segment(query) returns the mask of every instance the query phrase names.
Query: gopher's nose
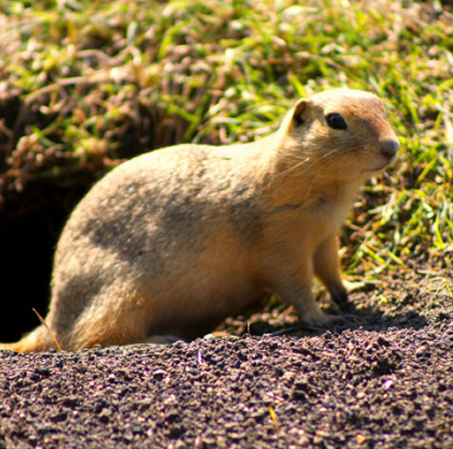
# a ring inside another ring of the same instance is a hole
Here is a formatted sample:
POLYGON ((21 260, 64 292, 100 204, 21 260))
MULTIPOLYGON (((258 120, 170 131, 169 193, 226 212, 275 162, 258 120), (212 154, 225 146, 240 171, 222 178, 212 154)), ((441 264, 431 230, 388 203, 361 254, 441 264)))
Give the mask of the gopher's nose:
POLYGON ((381 154, 391 160, 395 158, 400 145, 398 140, 394 138, 389 138, 391 139, 386 139, 381 142, 380 149, 381 154))

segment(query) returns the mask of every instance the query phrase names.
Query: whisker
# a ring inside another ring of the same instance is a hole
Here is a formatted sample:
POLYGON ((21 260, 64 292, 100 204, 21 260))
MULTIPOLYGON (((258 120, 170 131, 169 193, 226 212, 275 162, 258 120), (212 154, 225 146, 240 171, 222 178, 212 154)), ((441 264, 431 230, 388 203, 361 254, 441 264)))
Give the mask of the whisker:
MULTIPOLYGON (((315 157, 313 158, 309 156, 304 158, 285 170, 275 175, 277 177, 285 175, 294 170, 300 170, 301 175, 302 174, 309 170, 314 172, 315 165, 322 161, 325 167, 328 168, 339 163, 345 166, 348 161, 342 160, 331 156, 341 152, 341 156, 342 156, 356 152, 356 147, 351 147, 350 144, 345 144, 336 147, 332 149, 318 158, 315 157), (306 164, 306 170, 302 167, 306 164), (326 158, 328 162, 326 166, 326 164, 326 158)), ((319 178, 316 175, 314 179, 319 178)))
POLYGON ((285 170, 277 174, 276 176, 280 176, 298 168, 305 164, 311 160, 308 156, 307 158, 299 162, 285 170))

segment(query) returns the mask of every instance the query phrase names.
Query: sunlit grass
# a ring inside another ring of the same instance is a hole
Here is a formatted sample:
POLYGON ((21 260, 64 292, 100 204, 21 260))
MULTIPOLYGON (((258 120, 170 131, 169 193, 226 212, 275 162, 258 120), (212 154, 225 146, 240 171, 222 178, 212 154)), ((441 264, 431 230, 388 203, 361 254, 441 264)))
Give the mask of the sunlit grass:
POLYGON ((0 7, 0 133, 3 197, 7 199, 9 189, 17 189, 42 177, 55 177, 71 185, 85 169, 100 175, 123 159, 157 147, 188 141, 222 144, 259 138, 277 128, 280 119, 297 98, 331 87, 343 86, 374 91, 387 101, 390 119, 402 143, 399 161, 385 174, 365 186, 341 239, 346 247, 342 254, 348 271, 376 276, 383 270, 403 268, 433 258, 448 265, 453 251, 453 94, 453 20, 451 7, 437 2, 409 2, 382 0, 355 2, 346 0, 293 2, 283 0, 234 2, 216 0, 155 2, 151 1, 64 0, 39 2, 5 1, 0 7))

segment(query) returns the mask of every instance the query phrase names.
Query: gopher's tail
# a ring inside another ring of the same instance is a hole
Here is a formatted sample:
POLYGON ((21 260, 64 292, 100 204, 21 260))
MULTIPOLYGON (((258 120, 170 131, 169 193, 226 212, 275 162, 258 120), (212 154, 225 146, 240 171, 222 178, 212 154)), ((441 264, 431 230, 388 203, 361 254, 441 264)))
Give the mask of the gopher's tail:
POLYGON ((15 343, 0 344, 0 350, 10 350, 22 353, 23 352, 39 352, 48 351, 51 349, 58 349, 56 344, 52 336, 47 328, 43 324, 25 336, 19 341, 15 343))

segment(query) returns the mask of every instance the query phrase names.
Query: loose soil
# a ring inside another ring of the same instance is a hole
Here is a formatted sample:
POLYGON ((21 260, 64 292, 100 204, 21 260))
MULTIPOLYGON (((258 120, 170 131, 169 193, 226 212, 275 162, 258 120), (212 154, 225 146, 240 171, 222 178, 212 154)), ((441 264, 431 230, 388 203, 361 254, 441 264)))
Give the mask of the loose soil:
MULTIPOLYGON (((432 267, 403 271, 377 283, 363 285, 350 296, 357 308, 356 316, 335 329, 298 328, 292 309, 275 304, 246 319, 239 317, 229 320, 213 335, 190 342, 179 341, 168 346, 136 345, 69 352, 19 355, 9 351, 0 352, 0 448, 229 448, 453 448, 453 329, 452 272, 432 267), (245 335, 234 338, 232 332, 245 335)), ((321 302, 327 302, 321 293, 321 302)))

